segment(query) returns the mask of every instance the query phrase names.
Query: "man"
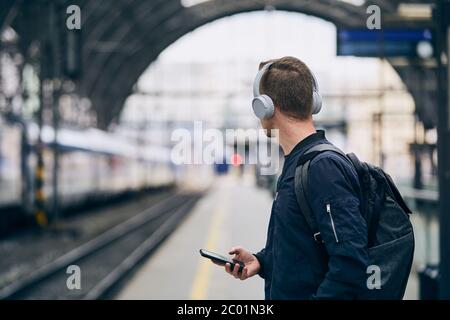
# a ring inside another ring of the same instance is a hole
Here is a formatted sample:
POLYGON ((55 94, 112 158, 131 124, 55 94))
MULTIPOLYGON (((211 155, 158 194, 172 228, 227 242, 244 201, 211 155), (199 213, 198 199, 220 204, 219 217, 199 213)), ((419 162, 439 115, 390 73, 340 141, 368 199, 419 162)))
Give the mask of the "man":
POLYGON ((366 223, 360 212, 360 187, 356 171, 343 157, 331 151, 322 152, 311 161, 308 174, 308 193, 307 200, 320 231, 320 235, 313 235, 297 202, 294 185, 294 175, 299 157, 307 150, 315 145, 328 142, 323 131, 316 131, 311 115, 320 111, 321 102, 315 78, 306 65, 298 59, 291 57, 283 58, 262 63, 255 83, 253 107, 256 115, 261 118, 261 126, 266 130, 277 129, 279 134, 279 141, 285 155, 285 160, 282 172, 277 184, 277 192, 272 208, 266 245, 259 253, 254 254, 241 247, 233 247, 228 253, 246 264, 241 274, 237 263, 232 271, 229 263, 225 267, 226 271, 238 279, 244 280, 257 274, 265 279, 265 299, 353 299, 366 284, 368 259, 367 244, 367 228, 366 223))

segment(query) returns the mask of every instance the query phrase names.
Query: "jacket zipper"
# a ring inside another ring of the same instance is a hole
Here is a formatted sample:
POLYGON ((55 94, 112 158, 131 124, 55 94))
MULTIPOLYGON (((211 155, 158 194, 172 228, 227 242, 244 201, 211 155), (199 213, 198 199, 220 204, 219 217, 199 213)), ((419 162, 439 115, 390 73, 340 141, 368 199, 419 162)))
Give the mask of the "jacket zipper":
POLYGON ((337 243, 339 242, 336 231, 334 221, 332 215, 331 209, 331 205, 332 204, 328 203, 326 205, 326 210, 329 216, 331 221, 331 225, 333 230, 334 236, 337 243))
MULTIPOLYGON (((273 277, 273 271, 272 271, 271 275, 271 279, 270 288, 269 300, 272 300, 272 293, 273 277)), ((273 269, 273 267, 271 268, 273 269)))
MULTIPOLYGON (((272 294, 273 280, 273 276, 274 270, 273 272, 274 267, 273 269, 273 265, 272 263, 271 277, 270 282, 271 280, 270 285, 270 289, 269 300, 272 300, 272 294)), ((272 259, 274 259, 274 249, 272 246, 272 259)))

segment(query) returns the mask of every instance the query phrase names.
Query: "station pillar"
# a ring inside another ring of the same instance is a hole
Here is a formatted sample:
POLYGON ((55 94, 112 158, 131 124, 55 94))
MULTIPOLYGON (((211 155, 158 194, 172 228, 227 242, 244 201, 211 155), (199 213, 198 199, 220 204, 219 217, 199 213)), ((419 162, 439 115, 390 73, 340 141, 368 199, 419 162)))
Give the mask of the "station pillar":
POLYGON ((435 11, 435 15, 437 26, 436 44, 437 48, 436 56, 438 71, 438 90, 439 94, 438 105, 438 154, 439 198, 439 216, 440 238, 440 264, 439 295, 440 299, 450 299, 450 118, 450 88, 448 80, 450 77, 450 38, 450 1, 446 0, 439 0, 435 11))

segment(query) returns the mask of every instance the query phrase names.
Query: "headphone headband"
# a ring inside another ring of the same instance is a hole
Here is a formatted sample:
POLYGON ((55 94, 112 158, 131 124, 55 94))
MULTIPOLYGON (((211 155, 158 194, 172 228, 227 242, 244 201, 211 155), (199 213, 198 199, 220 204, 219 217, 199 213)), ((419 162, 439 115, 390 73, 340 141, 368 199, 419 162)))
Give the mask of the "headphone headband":
POLYGON ((318 93, 319 93, 319 87, 318 82, 314 74, 311 70, 309 70, 311 75, 313 79, 313 91, 314 91, 318 93))
POLYGON ((270 67, 273 63, 274 62, 270 62, 266 64, 265 64, 257 74, 253 85, 253 93, 254 97, 256 97, 260 96, 260 91, 259 89, 261 80, 265 73, 270 67))

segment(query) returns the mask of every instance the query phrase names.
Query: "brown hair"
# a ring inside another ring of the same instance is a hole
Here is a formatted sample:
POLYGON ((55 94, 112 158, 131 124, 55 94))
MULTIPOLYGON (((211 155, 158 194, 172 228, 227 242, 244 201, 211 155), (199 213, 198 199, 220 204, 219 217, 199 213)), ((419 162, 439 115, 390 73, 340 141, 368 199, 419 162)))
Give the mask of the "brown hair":
POLYGON ((294 57, 283 57, 283 58, 266 61, 260 64, 260 69, 267 63, 272 62, 272 64, 262 77, 260 84, 260 92, 269 96, 273 101, 276 107, 280 108, 281 112, 291 117, 302 120, 306 120, 311 116, 312 108, 312 96, 314 85, 314 79, 312 74, 308 67, 301 61, 294 57))

